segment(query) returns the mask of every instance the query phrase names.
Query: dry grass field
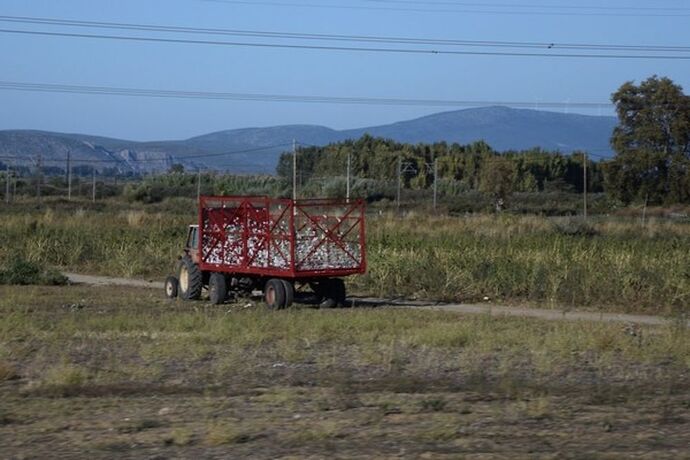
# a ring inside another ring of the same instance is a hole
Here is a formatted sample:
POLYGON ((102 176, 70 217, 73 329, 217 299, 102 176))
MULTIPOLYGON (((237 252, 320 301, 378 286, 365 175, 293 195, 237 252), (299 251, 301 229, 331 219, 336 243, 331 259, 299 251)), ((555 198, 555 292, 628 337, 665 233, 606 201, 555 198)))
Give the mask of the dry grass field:
POLYGON ((544 322, 532 319, 472 317, 448 313, 387 308, 320 310, 305 307, 273 313, 248 299, 221 306, 165 300, 161 292, 144 289, 76 286, 50 287, 0 287, 0 444, 5 458, 197 458, 354 457, 471 458, 510 457, 549 458, 680 458, 690 455, 690 383, 690 336, 682 325, 646 327, 580 322, 544 322))

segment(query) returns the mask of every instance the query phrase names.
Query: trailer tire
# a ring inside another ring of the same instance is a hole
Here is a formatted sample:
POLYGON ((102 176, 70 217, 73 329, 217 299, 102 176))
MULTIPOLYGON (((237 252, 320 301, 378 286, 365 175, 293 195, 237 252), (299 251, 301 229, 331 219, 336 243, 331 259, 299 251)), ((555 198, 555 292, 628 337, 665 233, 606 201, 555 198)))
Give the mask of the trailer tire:
POLYGON ((341 279, 331 279, 329 285, 329 292, 328 297, 332 298, 335 303, 337 307, 344 308, 346 305, 346 289, 344 281, 341 279))
POLYGON ((178 263, 177 278, 178 278, 179 286, 178 293, 183 300, 197 300, 200 298, 203 285, 202 278, 202 273, 196 264, 192 261, 190 257, 186 256, 181 259, 178 263))
POLYGON ((294 285, 292 282, 282 279, 280 280, 283 284, 285 291, 285 308, 288 308, 293 304, 294 300, 294 285))
POLYGON ((174 276, 168 276, 165 281, 165 293, 167 298, 173 299, 178 296, 178 290, 179 284, 178 279, 174 276))
POLYGON ((320 308, 331 308, 344 307, 346 304, 346 292, 344 283, 342 279, 332 278, 330 279, 324 279, 312 284, 312 288, 320 299, 320 308))
POLYGON ((264 300, 269 309, 276 310, 286 308, 286 290, 282 280, 274 278, 268 280, 264 289, 264 300))
POLYGON ((220 273, 211 273, 209 280, 209 295, 211 303, 217 305, 222 304, 226 300, 227 294, 227 285, 226 280, 224 275, 220 273))

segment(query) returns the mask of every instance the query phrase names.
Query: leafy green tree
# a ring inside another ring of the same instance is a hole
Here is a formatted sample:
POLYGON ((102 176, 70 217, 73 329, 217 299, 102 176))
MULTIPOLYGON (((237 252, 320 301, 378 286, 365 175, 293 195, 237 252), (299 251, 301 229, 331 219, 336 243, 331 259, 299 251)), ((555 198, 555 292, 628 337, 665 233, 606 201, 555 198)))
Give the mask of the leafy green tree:
POLYGON ((690 97, 684 94, 681 86, 675 84, 669 78, 653 76, 637 86, 632 82, 626 82, 612 96, 620 123, 614 130, 611 143, 617 155, 606 167, 607 191, 624 202, 647 200, 654 203, 690 202, 690 191, 687 187, 690 170, 690 97))
POLYGON ((511 195, 514 189, 514 182, 516 175, 516 170, 514 162, 507 158, 496 156, 489 162, 485 166, 482 170, 480 177, 480 191, 489 195, 493 198, 496 211, 501 211, 505 204, 506 199, 511 195))
MULTIPOLYGON (((298 181, 304 192, 313 192, 313 196, 331 195, 337 191, 342 178, 346 176, 348 154, 351 159, 351 185, 360 180, 365 181, 366 187, 352 188, 370 198, 396 192, 399 160, 407 165, 403 179, 403 186, 416 191, 427 190, 434 186, 433 163, 438 161, 439 193, 450 195, 479 191, 482 181, 486 187, 488 179, 482 176, 490 173, 497 158, 503 158, 514 165, 514 177, 506 183, 512 188, 501 193, 504 200, 509 192, 536 192, 548 189, 569 192, 582 191, 583 163, 581 154, 564 155, 558 152, 549 152, 536 148, 524 151, 509 151, 500 156, 486 143, 481 141, 466 145, 441 143, 427 144, 415 144, 401 143, 388 139, 376 138, 366 134, 358 140, 347 140, 321 147, 302 148, 298 150, 297 159, 298 181), (331 179, 335 180, 333 188, 325 186, 331 179)), ((587 165, 590 191, 602 191, 602 179, 600 163, 590 161, 587 165)), ((277 168, 278 175, 289 183, 292 179, 292 153, 285 153, 280 158, 277 168)))

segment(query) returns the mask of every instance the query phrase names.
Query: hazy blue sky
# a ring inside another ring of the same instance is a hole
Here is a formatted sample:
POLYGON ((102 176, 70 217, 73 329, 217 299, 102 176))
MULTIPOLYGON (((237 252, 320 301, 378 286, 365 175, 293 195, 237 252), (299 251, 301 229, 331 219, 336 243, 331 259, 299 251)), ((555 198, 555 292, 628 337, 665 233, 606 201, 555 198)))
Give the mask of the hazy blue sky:
MULTIPOLYGON (((690 61, 578 59, 480 56, 412 55, 130 42, 0 34, 1 81, 187 90, 308 95, 510 101, 566 101, 608 102, 611 93, 626 80, 638 81, 654 74, 668 76, 690 90, 690 61)), ((684 1, 646 2, 593 0, 583 5, 576 0, 495 0, 491 3, 452 0, 423 2, 355 0, 281 0, 245 2, 197 0, 1 0, 0 15, 4 15, 269 31, 476 40, 557 42, 634 45, 690 45, 690 4, 684 1), (582 9, 582 5, 602 7, 674 8, 678 10, 582 9), (555 10, 553 6, 576 7, 555 10)), ((27 128, 87 133, 141 140, 183 138, 223 129, 280 124, 320 124, 336 128, 353 128, 402 120, 448 109, 435 107, 350 106, 325 104, 188 100, 20 92, 0 90, 0 129, 27 128)), ((0 28, 11 29, 100 33, 104 31, 6 23, 0 22, 0 28)), ((185 36, 191 39, 238 40, 232 37, 185 36)), ((109 32, 113 34, 152 36, 152 32, 109 32)), ((252 42, 280 41, 244 38, 252 42)))

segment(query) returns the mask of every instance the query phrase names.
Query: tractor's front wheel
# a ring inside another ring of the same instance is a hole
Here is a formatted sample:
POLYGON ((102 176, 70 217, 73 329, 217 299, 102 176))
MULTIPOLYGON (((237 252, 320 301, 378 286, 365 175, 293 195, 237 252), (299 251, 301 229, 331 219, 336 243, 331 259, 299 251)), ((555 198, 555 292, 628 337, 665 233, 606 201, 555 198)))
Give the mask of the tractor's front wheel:
POLYGON ((198 266, 192 261, 190 257, 186 256, 181 259, 178 263, 177 272, 178 284, 178 292, 180 297, 184 300, 198 300, 201 295, 203 285, 202 280, 202 273, 198 266))
POLYGON ((178 279, 174 276, 168 276, 165 281, 165 289, 166 297, 173 299, 178 296, 178 288, 179 284, 178 279))

